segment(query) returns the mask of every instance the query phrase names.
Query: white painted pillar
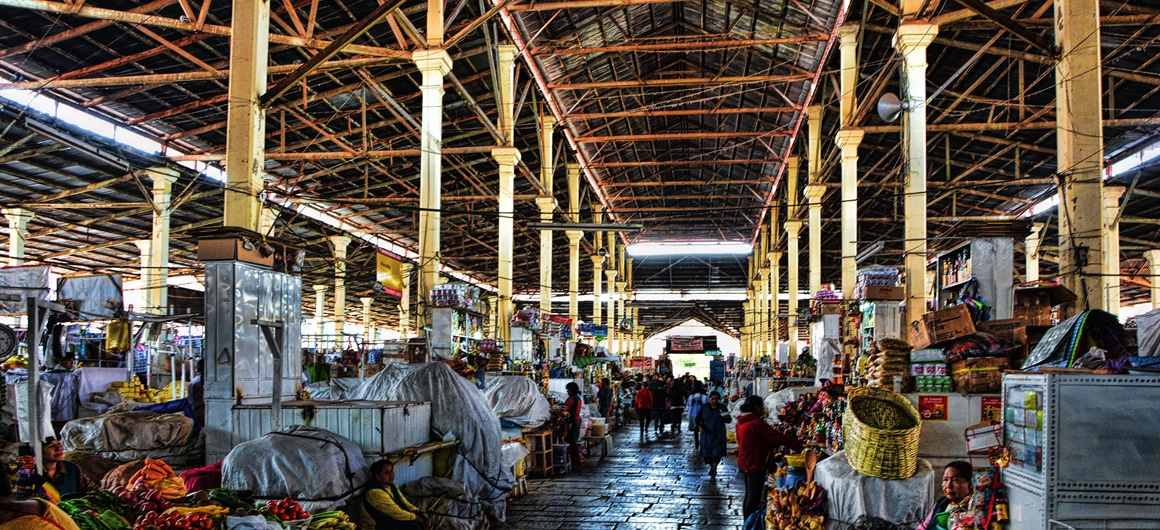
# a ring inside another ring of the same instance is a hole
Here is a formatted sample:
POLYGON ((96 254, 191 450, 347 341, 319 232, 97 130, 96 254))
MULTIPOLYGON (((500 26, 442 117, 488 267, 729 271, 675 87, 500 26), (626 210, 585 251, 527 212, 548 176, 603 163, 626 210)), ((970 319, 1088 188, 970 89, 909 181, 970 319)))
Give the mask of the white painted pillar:
POLYGON ((569 302, 568 311, 569 317, 575 322, 579 321, 578 298, 580 269, 579 264, 580 252, 580 241, 583 236, 583 232, 570 230, 565 232, 569 240, 569 302))
POLYGON ((604 272, 606 277, 606 283, 608 291, 607 302, 607 309, 605 313, 605 324, 608 328, 607 347, 611 349, 615 341, 617 336, 615 323, 616 301, 618 294, 616 290, 616 284, 617 272, 614 267, 606 267, 604 272))
POLYGON ((1153 309, 1160 309, 1160 249, 1153 249, 1145 251, 1145 256, 1148 260, 1150 289, 1151 302, 1153 309))
POLYGON ((274 226, 278 217, 278 209, 267 207, 262 207, 259 214, 259 227, 257 231, 261 234, 267 236, 272 235, 274 226))
POLYGON ((770 345, 770 350, 771 360, 776 360, 777 352, 777 344, 779 341, 779 322, 778 316, 780 309, 780 288, 779 284, 780 280, 780 261, 783 253, 778 251, 772 251, 768 257, 770 272, 769 286, 770 292, 770 322, 767 339, 770 345))
POLYGON ((626 345, 631 334, 620 333, 620 321, 626 318, 625 310, 626 298, 630 295, 626 290, 628 284, 625 280, 616 282, 618 294, 617 301, 616 321, 614 323, 617 329, 617 353, 628 349, 626 345))
POLYGON ((904 236, 904 260, 906 275, 906 310, 904 330, 910 330, 909 323, 919 320, 927 309, 926 267, 927 247, 927 208, 926 89, 927 48, 938 33, 938 25, 921 22, 907 22, 899 25, 895 40, 895 47, 903 54, 905 81, 905 100, 909 105, 909 110, 904 114, 905 158, 908 162, 904 191, 904 236))
POLYGON ((149 255, 149 267, 152 273, 151 281, 148 285, 148 305, 161 314, 168 314, 168 279, 170 247, 170 220, 172 208, 172 185, 178 178, 179 174, 176 170, 168 168, 152 168, 148 173, 152 181, 153 203, 154 210, 153 214, 151 239, 152 243, 149 255))
MULTIPOLYGON (((598 253, 603 248, 603 232, 595 231, 597 254, 592 256, 594 281, 593 296, 593 324, 599 324, 602 320, 602 302, 601 298, 603 265, 606 257, 598 253)), ((595 203, 592 205, 593 211, 593 223, 600 224, 603 220, 602 205, 595 203)))
POLYGON ((856 101, 858 36, 860 28, 858 24, 845 24, 838 29, 840 56, 840 92, 839 109, 840 129, 835 139, 841 151, 841 204, 840 208, 841 230, 841 279, 842 298, 852 301, 855 297, 857 265, 856 261, 858 232, 857 225, 858 203, 857 182, 858 148, 864 136, 863 131, 853 129, 857 107, 856 101))
POLYGON ((373 339, 374 335, 373 331, 371 315, 371 306, 373 302, 373 297, 360 297, 360 301, 362 305, 362 310, 364 334, 363 340, 365 345, 369 345, 373 339))
MULTIPOLYGON (((551 223, 556 204, 553 194, 553 173, 552 144, 553 132, 556 121, 554 117, 550 116, 541 117, 541 173, 540 182, 548 194, 537 198, 537 204, 540 210, 540 221, 544 223, 551 223)), ((552 313, 551 301, 552 293, 552 271, 553 267, 552 258, 553 232, 549 230, 541 230, 540 235, 540 310, 545 313, 552 313)))
POLYGON ((35 214, 30 210, 19 208, 4 208, 3 213, 8 222, 9 243, 8 246, 8 266, 18 266, 24 264, 26 239, 28 234, 28 223, 33 219, 35 214))
POLYGON ((826 192, 826 186, 814 183, 805 187, 805 194, 809 201, 809 224, 808 228, 809 238, 809 293, 812 297, 821 289, 822 279, 822 222, 821 201, 826 192))
POLYGON ((403 340, 409 338, 411 333, 411 289, 412 277, 414 270, 414 266, 409 263, 404 263, 402 267, 402 285, 401 289, 402 293, 399 305, 400 332, 400 336, 403 340))
POLYGON ((857 225, 858 195, 857 191, 858 171, 858 148, 865 133, 860 130, 842 130, 837 133, 836 141, 841 150, 841 198, 842 202, 840 210, 841 222, 841 284, 844 299, 851 300, 855 299, 855 290, 857 271, 856 257, 858 252, 857 248, 858 232, 857 225))
POLYGON ((1104 284, 1104 309, 1112 314, 1119 315, 1121 306, 1120 277, 1119 226, 1116 220, 1119 210, 1119 202, 1126 188, 1122 186, 1103 186, 1104 216, 1102 236, 1102 243, 1105 255, 1102 260, 1102 276, 1104 284))
POLYGON ((443 78, 451 69, 452 61, 445 49, 433 48, 427 50, 418 50, 412 53, 412 59, 422 76, 421 92, 422 100, 420 159, 419 266, 421 270, 418 283, 418 297, 420 308, 416 329, 421 332, 430 320, 430 293, 438 283, 440 265, 439 261, 441 222, 441 167, 443 78))
POLYGON ((740 341, 740 358, 748 360, 752 358, 752 338, 751 327, 754 315, 751 311, 752 305, 752 290, 747 291, 748 299, 742 302, 743 310, 743 321, 740 333, 741 340, 740 341))
POLYGON ((1059 112, 1057 118, 1057 173, 1064 177, 1060 187, 1059 236, 1059 266, 1061 283, 1076 293, 1078 299, 1067 311, 1081 311, 1087 309, 1107 309, 1105 288, 1110 278, 1102 276, 1108 249, 1103 247, 1104 212, 1102 186, 1102 161, 1103 157, 1101 53, 1098 0, 1055 0, 1055 46, 1062 52, 1056 64, 1056 100, 1066 112, 1059 112))
POLYGON ((158 304, 157 283, 156 272, 152 267, 152 240, 141 239, 132 241, 138 248, 140 252, 140 276, 141 290, 143 294, 142 299, 142 304, 144 307, 134 309, 139 312, 153 314, 160 314, 158 304))
MULTIPOLYGON (((325 316, 326 294, 329 286, 322 284, 314 284, 313 288, 315 292, 315 299, 314 316, 317 332, 320 335, 325 334, 325 316)), ((318 341, 316 341, 314 346, 319 346, 318 341)))
POLYGON ((1034 223, 1029 234, 1025 240, 1024 248, 1026 261, 1024 282, 1029 282, 1039 280, 1039 252, 1041 241, 1041 232, 1044 227, 1042 223, 1034 223))
POLYGON ((754 311, 753 328, 751 334, 753 338, 754 347, 753 356, 756 361, 764 352, 764 339, 763 335, 766 310, 766 301, 764 298, 764 294, 766 286, 765 281, 761 278, 759 272, 759 276, 753 280, 752 297, 752 301, 751 306, 754 311))
POLYGON ((343 338, 345 319, 346 291, 345 281, 346 277, 346 268, 347 248, 351 240, 349 236, 343 235, 329 236, 333 251, 335 271, 334 292, 334 333, 337 337, 337 346, 342 349, 345 343, 343 338))
POLYGON ((260 227, 261 204, 259 195, 264 188, 265 122, 265 110, 259 99, 267 90, 267 78, 270 2, 235 0, 232 2, 231 23, 226 152, 226 170, 227 180, 224 193, 223 225, 258 231, 260 227))
POLYGON ((789 308, 790 317, 789 324, 789 358, 791 363, 795 361, 798 353, 797 346, 799 334, 798 330, 799 298, 800 291, 799 268, 799 236, 803 223, 799 220, 788 220, 784 223, 787 236, 787 260, 789 308))
POLYGON ((498 206, 499 210, 498 227, 498 277, 497 338, 510 350, 510 321, 513 311, 512 297, 513 293, 514 210, 514 189, 515 167, 520 159, 519 151, 513 147, 494 148, 491 153, 499 165, 499 185, 498 206))

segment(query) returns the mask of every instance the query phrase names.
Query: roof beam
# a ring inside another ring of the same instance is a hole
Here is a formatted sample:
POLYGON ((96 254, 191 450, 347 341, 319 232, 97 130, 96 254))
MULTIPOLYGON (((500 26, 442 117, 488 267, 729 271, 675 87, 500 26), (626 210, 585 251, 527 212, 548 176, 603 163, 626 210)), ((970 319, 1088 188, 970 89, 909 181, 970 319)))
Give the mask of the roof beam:
MULTIPOLYGON (((0 6, 19 8, 96 19, 139 25, 171 28, 196 33, 207 33, 229 38, 231 31, 230 26, 199 23, 195 21, 186 21, 149 14, 94 7, 50 0, 0 0, 0 6)), ((348 44, 341 50, 348 53, 392 58, 401 61, 410 61, 411 52, 382 47, 348 44)), ((272 33, 269 37, 270 43, 300 47, 324 49, 329 45, 330 41, 297 37, 272 33)))
POLYGON ((508 7, 508 11, 513 12, 545 11, 571 9, 580 9, 610 7, 625 7, 635 5, 664 4, 672 4, 674 0, 567 0, 551 2, 533 2, 525 4, 519 4, 508 7))
MULTIPOLYGON (((979 12, 974 9, 968 8, 946 13, 935 17, 930 20, 931 23, 939 25, 968 19, 973 17, 979 12)), ((985 4, 986 7, 992 10, 998 10, 1012 7, 1024 4, 1031 0, 996 0, 985 4)), ((962 5, 967 6, 967 2, 960 2, 962 5)))
POLYGON ((577 143, 627 142, 642 141, 691 140, 707 140, 741 138, 774 137, 784 137, 789 133, 768 131, 733 131, 731 132, 685 132, 650 134, 598 136, 580 136, 575 139, 577 143))
POLYGON ((643 87, 703 85, 713 86, 722 85, 733 85, 757 83, 786 83, 802 81, 810 79, 808 75, 797 74, 793 75, 744 76, 728 77, 676 78, 666 79, 648 79, 621 81, 605 81, 570 83, 547 83, 548 90, 571 90, 637 88, 643 87))
MULTIPOLYGON (((582 120, 627 117, 652 117, 675 116, 701 116, 711 111, 703 109, 664 109, 660 110, 639 110, 583 113, 570 113, 565 116, 570 119, 578 119, 582 120)), ((722 108, 711 110, 712 114, 752 114, 769 113, 792 112, 800 110, 800 106, 786 106, 784 107, 722 108)))
POLYGON ((1055 45, 1007 16, 979 0, 958 0, 958 2, 973 11, 990 20, 1013 35, 1053 57, 1058 55, 1055 45))
POLYGON ((665 52, 682 53, 701 51, 718 50, 787 44, 799 44, 815 42, 824 42, 829 37, 822 35, 758 39, 746 39, 724 38, 712 40, 695 40, 672 42, 660 42, 641 44, 629 44, 610 46, 572 47, 555 47, 547 46, 534 48, 531 52, 533 56, 555 56, 601 54, 606 53, 665 52))
MULTIPOLYGON (((1000 122, 978 123, 931 124, 927 126, 927 132, 998 131, 1041 130, 1057 129, 1058 125, 1057 121, 1037 121, 1035 122, 1000 122)), ((1160 127, 1160 117, 1153 117, 1149 118, 1111 119, 1103 119, 1103 126, 1115 128, 1148 127, 1160 127)), ((899 124, 857 127, 852 128, 870 134, 898 133, 902 130, 899 124)))
POLYGON ((313 56, 305 63, 283 78, 273 87, 259 97, 259 104, 263 107, 268 107, 271 102, 285 93, 288 89, 342 50, 346 46, 362 35, 385 16, 401 6, 405 0, 396 0, 381 4, 366 16, 361 18, 336 39, 332 41, 322 50, 313 56))
POLYGON ((769 158, 765 159, 714 159, 692 160, 662 160, 640 161, 612 162, 595 161, 589 163, 589 167, 600 168, 624 168, 670 166, 700 166, 765 164, 782 162, 779 158, 769 158))

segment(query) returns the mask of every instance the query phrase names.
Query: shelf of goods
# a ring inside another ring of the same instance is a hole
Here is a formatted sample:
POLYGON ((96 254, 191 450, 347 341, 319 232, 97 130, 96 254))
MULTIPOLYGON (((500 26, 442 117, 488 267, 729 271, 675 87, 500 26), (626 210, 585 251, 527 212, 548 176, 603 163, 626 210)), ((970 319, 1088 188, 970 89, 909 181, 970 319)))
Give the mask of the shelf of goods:
POLYGON ((935 310, 943 309, 958 303, 959 294, 972 278, 978 279, 979 295, 992 307, 991 319, 1011 319, 1013 303, 1014 247, 1012 237, 994 237, 989 238, 974 238, 964 245, 939 255, 935 264, 935 282, 938 287, 935 291, 935 310))
POLYGON ((553 463, 552 430, 546 429, 544 430, 524 430, 523 437, 530 453, 526 458, 528 463, 527 468, 527 474, 543 478, 553 474, 553 463))
MULTIPOLYGON (((430 442, 431 406, 429 402, 346 401, 338 402, 316 401, 290 401, 281 403, 281 422, 283 427, 294 425, 307 425, 320 428, 349 439, 361 448, 368 465, 391 453, 430 442)), ((233 423, 235 428, 231 437, 232 445, 259 438, 272 430, 272 413, 270 404, 260 405, 238 405, 233 408, 233 423)), ((404 459, 396 464, 396 482, 400 484, 431 475, 433 462, 429 453, 415 460, 404 459)))
POLYGON ((861 354, 868 354, 874 342, 889 338, 897 339, 901 337, 901 317, 900 308, 901 302, 895 301, 881 301, 867 300, 860 303, 860 309, 862 316, 860 327, 860 334, 861 354))
POLYGON ((1156 474, 1157 449, 1160 445, 1160 407, 1160 376, 1006 373, 1003 380, 1003 442, 1011 451, 1009 466, 1003 470, 1003 482, 1007 488, 1012 529, 1088 528, 1160 528, 1160 474, 1156 474))
POLYGON ((446 359, 468 354, 475 353, 484 337, 486 328, 486 318, 484 314, 471 310, 459 307, 434 307, 432 311, 432 334, 430 338, 431 348, 435 357, 446 359))

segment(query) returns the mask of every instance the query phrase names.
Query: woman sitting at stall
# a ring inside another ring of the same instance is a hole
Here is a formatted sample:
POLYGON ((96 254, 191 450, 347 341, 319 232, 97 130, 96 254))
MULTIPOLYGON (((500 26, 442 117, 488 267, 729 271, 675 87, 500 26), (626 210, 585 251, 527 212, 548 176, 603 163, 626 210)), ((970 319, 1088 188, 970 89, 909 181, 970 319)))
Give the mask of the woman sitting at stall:
POLYGON ((363 511, 358 528, 365 530, 425 530, 428 526, 427 518, 420 510, 409 502, 394 483, 395 477, 394 464, 387 460, 380 460, 371 465, 371 485, 365 493, 362 505, 363 511))
POLYGON ((0 473, 0 530, 80 530, 75 522, 62 510, 48 501, 41 499, 17 500, 13 498, 12 486, 7 473, 0 473))
POLYGON ((950 514, 965 509, 970 496, 971 486, 972 466, 964 461, 955 461, 945 465, 942 481, 942 491, 945 495, 938 500, 930 513, 916 530, 947 530, 947 524, 950 514), (938 517, 944 513, 948 515, 942 518, 938 517))

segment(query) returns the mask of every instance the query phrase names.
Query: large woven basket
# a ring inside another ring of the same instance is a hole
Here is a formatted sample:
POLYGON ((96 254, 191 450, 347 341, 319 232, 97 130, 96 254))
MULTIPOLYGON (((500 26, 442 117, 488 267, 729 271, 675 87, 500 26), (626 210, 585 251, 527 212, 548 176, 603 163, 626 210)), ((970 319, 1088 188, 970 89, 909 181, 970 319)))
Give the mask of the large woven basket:
POLYGON ((843 426, 845 438, 845 453, 852 467, 864 475, 893 480, 908 478, 915 474, 921 421, 918 412, 909 400, 897 393, 873 388, 853 390, 849 395, 847 408, 843 416, 843 426))

